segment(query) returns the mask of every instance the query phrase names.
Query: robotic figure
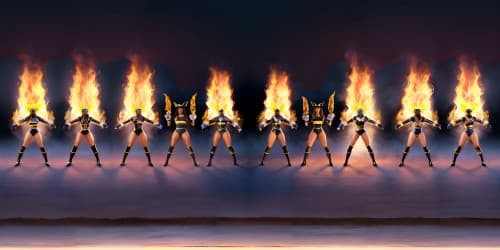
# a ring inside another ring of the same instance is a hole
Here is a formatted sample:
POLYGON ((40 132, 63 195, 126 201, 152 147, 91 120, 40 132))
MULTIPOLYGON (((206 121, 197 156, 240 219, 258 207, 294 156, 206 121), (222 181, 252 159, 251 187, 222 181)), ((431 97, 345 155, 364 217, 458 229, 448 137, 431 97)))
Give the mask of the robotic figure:
POLYGON ((132 117, 125 121, 120 122, 114 129, 119 129, 131 122, 134 126, 134 130, 130 133, 127 145, 120 166, 122 167, 126 165, 125 162, 130 150, 136 139, 139 139, 143 147, 148 160, 148 164, 150 167, 154 166, 151 160, 150 152, 148 146, 148 141, 147 136, 145 132, 142 127, 144 123, 148 123, 154 125, 161 130, 162 126, 160 124, 156 124, 150 119, 142 115, 142 109, 136 109, 136 115, 132 117))
POLYGON ((272 127, 269 135, 267 145, 265 149, 263 157, 261 161, 260 165, 264 165, 264 159, 268 156, 272 146, 273 146, 274 142, 278 139, 281 146, 286 157, 288 166, 291 166, 288 149, 287 149, 285 136, 282 130, 282 124, 289 126, 293 129, 295 129, 298 127, 296 123, 287 119, 280 114, 280 110, 276 109, 274 115, 270 119, 263 122, 259 125, 259 130, 263 130, 266 127, 270 125, 272 127))
POLYGON ((82 110, 82 115, 66 123, 64 127, 68 128, 75 124, 80 123, 81 129, 77 136, 73 147, 70 153, 69 159, 65 167, 69 167, 72 165, 72 161, 81 142, 84 138, 87 140, 88 144, 91 148, 96 160, 98 168, 102 166, 100 162, 98 150, 97 150, 94 137, 90 129, 91 124, 98 124, 102 128, 107 128, 107 123, 99 121, 90 116, 86 108, 82 110))
POLYGON ((344 166, 348 166, 348 162, 353 148, 357 141, 361 137, 370 155, 372 162, 373 167, 378 167, 373 150, 370 145, 369 139, 365 129, 365 124, 367 123, 375 126, 381 129, 384 129, 381 123, 374 120, 364 115, 363 110, 358 108, 357 115, 346 121, 340 123, 337 129, 338 130, 344 129, 345 126, 348 126, 353 123, 356 125, 355 132, 347 150, 346 157, 344 162, 344 166))
POLYGON ((484 160, 483 154, 480 147, 477 133, 475 133, 474 128, 475 122, 484 126, 489 126, 488 120, 483 120, 479 119, 472 115, 472 109, 466 109, 466 115, 463 117, 454 121, 452 121, 448 124, 448 128, 449 128, 463 124, 465 130, 461 134, 459 141, 459 144, 454 154, 453 160, 451 164, 452 168, 455 165, 457 158, 466 142, 469 141, 472 143, 475 148, 477 153, 480 158, 482 167, 486 167, 486 164, 484 160))
POLYGON ((334 94, 332 94, 328 109, 329 113, 326 117, 323 112, 323 108, 324 104, 322 102, 318 103, 311 102, 312 110, 312 115, 313 116, 309 117, 309 112, 308 101, 306 97, 302 97, 303 103, 303 113, 302 118, 305 122, 305 126, 309 126, 310 122, 312 125, 312 129, 308 137, 303 159, 301 166, 305 166, 307 163, 307 159, 310 153, 310 149, 318 138, 320 143, 324 149, 330 166, 334 166, 333 165, 331 157, 331 153, 328 147, 326 135, 323 128, 325 121, 327 122, 328 126, 332 126, 332 122, 335 116, 333 112, 333 98, 334 94))
POLYGON ((183 140, 193 161, 194 166, 198 166, 193 149, 191 145, 190 136, 187 126, 190 125, 193 127, 195 126, 196 114, 196 93, 191 99, 191 113, 188 117, 185 113, 188 106, 187 101, 183 103, 179 104, 174 102, 174 106, 176 110, 176 115, 172 117, 171 112, 171 103, 170 99, 168 95, 164 94, 166 99, 166 112, 165 118, 167 122, 167 126, 171 126, 172 122, 172 119, 175 125, 175 130, 172 135, 169 148, 167 154, 166 160, 163 166, 168 166, 171 157, 175 146, 181 138, 183 140))
POLYGON ((36 113, 36 109, 31 109, 29 115, 23 119, 15 122, 12 126, 14 129, 26 124, 31 128, 26 133, 24 137, 23 143, 18 154, 17 160, 14 166, 16 167, 20 166, 21 160, 24 154, 25 150, 34 138, 41 152, 45 162, 45 166, 50 167, 47 156, 47 153, 44 147, 42 135, 38 129, 38 124, 41 123, 48 124, 51 128, 55 128, 54 123, 46 120, 40 117, 36 113))
POLYGON ((413 126, 412 130, 409 134, 407 145, 403 153, 401 161, 399 165, 400 167, 404 167, 404 161, 410 149, 417 140, 422 147, 425 154, 428 160, 429 167, 434 167, 431 159, 430 152, 426 146, 426 138, 423 132, 423 128, 426 124, 431 125, 441 130, 440 124, 422 116, 421 114, 421 110, 417 108, 414 111, 414 116, 411 117, 396 125, 396 129, 400 128, 411 123, 413 126))
POLYGON ((224 110, 220 108, 218 116, 211 119, 207 122, 203 122, 201 126, 203 130, 204 129, 210 126, 216 126, 217 129, 214 135, 212 143, 212 147, 210 151, 210 157, 207 166, 211 167, 213 158, 215 154, 216 149, 220 140, 223 139, 225 144, 229 151, 232 156, 234 165, 238 165, 236 156, 235 151, 231 143, 231 135, 228 129, 228 125, 232 126, 239 132, 243 131, 242 130, 238 123, 235 122, 226 116, 224 114, 224 110))

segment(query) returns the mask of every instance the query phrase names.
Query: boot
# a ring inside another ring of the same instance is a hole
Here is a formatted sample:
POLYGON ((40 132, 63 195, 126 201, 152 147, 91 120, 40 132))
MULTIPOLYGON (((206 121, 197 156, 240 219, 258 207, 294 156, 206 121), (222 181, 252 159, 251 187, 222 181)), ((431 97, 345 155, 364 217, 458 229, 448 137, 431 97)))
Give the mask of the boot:
POLYGON ((131 147, 129 146, 127 146, 124 152, 124 153, 121 164, 119 165, 122 167, 126 165, 125 163, 128 155, 130 151, 131 147))
POLYGON ((72 161, 75 155, 78 148, 76 145, 74 145, 70 153, 69 159, 66 165, 66 167, 70 167, 72 165, 72 161))
POLYGON ((484 167, 486 167, 486 163, 485 163, 483 155, 481 150, 480 147, 476 147, 477 154, 478 154, 481 160, 481 165, 484 167))
POLYGON ((22 146, 19 151, 18 155, 17 160, 14 166, 16 167, 20 166, 21 160, 24 154, 24 152, 26 148, 27 147, 22 146))
POLYGON ((310 147, 308 146, 307 145, 304 153, 303 161, 301 165, 302 166, 306 166, 307 162, 307 159, 310 153, 310 147))
POLYGON ((100 163, 100 159, 98 151, 95 144, 91 146, 91 148, 96 160, 96 163, 97 167, 101 167, 103 165, 100 163))
POLYGON ((235 152, 234 148, 231 146, 229 148, 228 146, 228 151, 229 149, 231 156, 232 154, 233 161, 233 165, 237 166, 238 165, 235 152))
POLYGON ((378 165, 375 159, 374 153, 372 148, 370 147, 372 146, 367 146, 367 149, 370 155, 372 161, 372 165, 375 167, 379 166, 378 165))
POLYGON ((166 159, 164 164, 163 165, 164 167, 168 166, 169 162, 170 159, 174 149, 174 146, 169 146, 166 159))
POLYGON ((44 147, 40 147, 40 150, 44 159, 45 163, 45 165, 46 167, 50 167, 50 165, 48 161, 47 153, 44 147))
POLYGON ((195 157, 194 151, 190 145, 188 148, 188 150, 190 155, 193 161, 194 166, 197 167, 198 165, 198 164, 195 157))
POLYGON ((328 147, 323 148, 325 149, 326 155, 328 159, 329 162, 329 166, 333 166, 331 155, 330 151, 328 147))
POLYGON ((353 148, 354 147, 350 145, 347 150, 344 164, 343 165, 345 166, 343 167, 348 166, 348 162, 351 155, 351 153, 353 148))
POLYGON ((270 151, 271 148, 267 146, 266 146, 262 159, 260 165, 262 166, 264 165, 264 161, 268 155, 269 155, 270 151))
POLYGON ((404 151, 402 157, 401 161, 399 165, 399 167, 403 167, 404 166, 404 162, 406 157, 408 154, 410 150, 410 147, 407 146, 404 151))
POLYGON ((209 161, 207 165, 209 168, 212 164, 212 160, 215 154, 216 150, 216 146, 212 146, 210 153, 209 161))
POLYGON ((289 153, 286 145, 282 147, 282 148, 287 160, 287 165, 290 166, 291 166, 290 158, 289 157, 289 153))
POLYGON ((462 147, 460 146, 458 146, 454 154, 452 164, 451 162, 451 167, 454 167, 459 154, 460 154, 462 147))
POLYGON ((433 165, 430 154, 429 149, 428 151, 427 147, 423 147, 423 149, 428 160, 428 163, 429 167, 433 167, 433 165))
POLYGON ((154 166, 151 160, 150 152, 148 148, 149 147, 144 147, 144 150, 147 157, 148 162, 148 166, 153 167, 154 167, 154 166))

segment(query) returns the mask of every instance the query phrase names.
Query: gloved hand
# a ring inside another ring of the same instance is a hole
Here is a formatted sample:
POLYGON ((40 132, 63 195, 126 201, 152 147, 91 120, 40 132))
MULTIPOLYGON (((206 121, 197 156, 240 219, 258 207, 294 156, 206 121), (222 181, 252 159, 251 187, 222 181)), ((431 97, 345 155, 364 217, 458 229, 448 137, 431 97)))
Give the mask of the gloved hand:
POLYGON ((291 128, 293 129, 297 129, 298 128, 298 124, 295 122, 291 122, 291 128))
POLYGON ((197 118, 198 117, 194 114, 190 114, 189 117, 189 118, 191 121, 195 121, 197 118))
POLYGON ((342 122, 338 125, 337 130, 339 131, 344 129, 345 124, 342 122))
POLYGON ((203 122, 201 125, 202 130, 206 129, 208 125, 207 124, 206 122, 203 122))
POLYGON ((164 115, 164 118, 168 121, 169 121, 173 118, 172 117, 171 115, 167 113, 167 114, 164 115))
POLYGON ((326 119, 330 122, 333 121, 334 117, 335 119, 335 114, 331 113, 329 114, 328 114, 326 119))
POLYGON ((303 115, 302 118, 303 121, 308 122, 309 120, 309 115, 303 115))

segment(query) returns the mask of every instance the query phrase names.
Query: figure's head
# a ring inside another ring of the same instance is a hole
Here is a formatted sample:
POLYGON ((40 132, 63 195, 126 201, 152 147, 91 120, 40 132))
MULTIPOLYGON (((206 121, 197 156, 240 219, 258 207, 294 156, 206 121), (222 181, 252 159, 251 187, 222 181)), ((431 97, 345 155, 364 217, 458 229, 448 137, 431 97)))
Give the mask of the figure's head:
POLYGON ((184 107, 179 107, 177 108, 177 112, 179 115, 183 115, 184 113, 184 107))
POLYGON ((135 111, 136 115, 141 115, 142 114, 142 110, 139 108, 138 107, 135 111))
POLYGON ((36 115, 36 109, 32 108, 30 110, 30 115, 36 115))
POLYGON ((363 109, 359 108, 357 111, 357 115, 360 117, 364 116, 363 115, 363 109))
POLYGON ((224 115, 224 111, 225 110, 221 109, 218 111, 220 116, 223 116, 224 115))
POLYGON ((82 115, 88 115, 88 109, 87 108, 83 108, 82 111, 82 115))
POLYGON ((467 116, 471 116, 472 114, 472 109, 468 108, 470 109, 466 109, 466 111, 465 111, 467 116))
POLYGON ((276 116, 279 115, 280 115, 280 110, 279 109, 275 109, 275 111, 274 111, 276 116))
POLYGON ((421 116, 421 109, 417 108, 415 109, 414 110, 414 114, 417 116, 421 116))

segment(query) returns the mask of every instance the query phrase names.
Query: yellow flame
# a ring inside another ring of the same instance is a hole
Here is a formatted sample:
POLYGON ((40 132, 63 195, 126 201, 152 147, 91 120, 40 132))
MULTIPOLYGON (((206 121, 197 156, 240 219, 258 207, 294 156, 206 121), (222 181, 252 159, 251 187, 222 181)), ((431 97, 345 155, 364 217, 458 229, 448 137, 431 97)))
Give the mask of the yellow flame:
POLYGON ((233 93, 233 90, 230 85, 231 77, 228 71, 218 70, 214 68, 210 68, 210 73, 211 73, 207 89, 207 99, 206 104, 207 108, 205 112, 203 120, 207 121, 217 116, 218 116, 219 110, 223 109, 225 117, 226 116, 233 121, 238 122, 240 118, 239 117, 238 112, 234 110, 234 102, 232 97, 233 93))
POLYGON ((14 123, 24 118, 29 115, 31 109, 35 109, 38 116, 39 116, 50 121, 54 120, 53 112, 48 110, 48 102, 46 99, 46 90, 43 84, 43 80, 44 74, 41 66, 24 60, 23 65, 23 69, 19 78, 20 84, 18 89, 17 108, 13 114, 12 118, 14 123))
POLYGON ((105 121, 105 114, 100 108, 100 104, 99 93, 100 95, 99 84, 96 78, 95 64, 89 60, 85 61, 82 57, 78 56, 75 59, 75 67, 73 77, 73 83, 70 89, 70 96, 68 101, 70 106, 65 115, 65 120, 67 121, 72 120, 81 115, 82 109, 88 109, 89 115, 100 121, 105 121))
POLYGON ((266 108, 262 112, 260 116, 259 121, 270 119, 274 114, 276 109, 280 109, 280 114, 291 121, 296 121, 296 115, 292 108, 291 94, 292 92, 290 86, 289 77, 287 73, 282 71, 279 71, 275 69, 271 69, 265 93, 266 93, 266 98, 264 102, 264 107, 266 108))
POLYGON ((341 119, 342 121, 346 121, 356 115, 358 109, 362 109, 364 114, 369 117, 376 120, 380 120, 380 111, 376 109, 375 90, 373 79, 373 72, 367 65, 360 65, 356 57, 354 56, 350 58, 350 63, 351 71, 348 77, 349 79, 349 85, 347 88, 346 105, 348 109, 342 112, 341 119))
POLYGON ((437 111, 433 111, 433 104, 432 99, 433 91, 433 87, 429 80, 431 75, 429 70, 424 64, 416 62, 416 58, 410 61, 410 69, 407 78, 407 82, 404 90, 404 94, 401 100, 401 108, 398 113, 397 118, 397 122, 401 122, 406 119, 414 115, 414 110, 418 108, 423 116, 433 120, 437 120, 437 111))
POLYGON ((154 112, 153 107, 155 103, 154 98, 154 85, 152 81, 153 73, 150 67, 139 60, 138 57, 131 57, 130 59, 131 63, 129 72, 127 76, 127 82, 124 88, 125 95, 123 101, 123 107, 119 114, 119 121, 125 120, 135 115, 135 109, 141 109, 143 116, 153 119, 156 124, 158 121, 158 115, 154 112))
POLYGON ((468 61, 464 58, 459 59, 459 70, 457 78, 458 83, 455 89, 454 108, 450 113, 447 120, 452 121, 458 119, 464 116, 467 109, 472 109, 473 115, 480 119, 487 119, 488 115, 488 111, 484 109, 484 100, 483 98, 484 90, 481 83, 481 76, 478 65, 468 61))

